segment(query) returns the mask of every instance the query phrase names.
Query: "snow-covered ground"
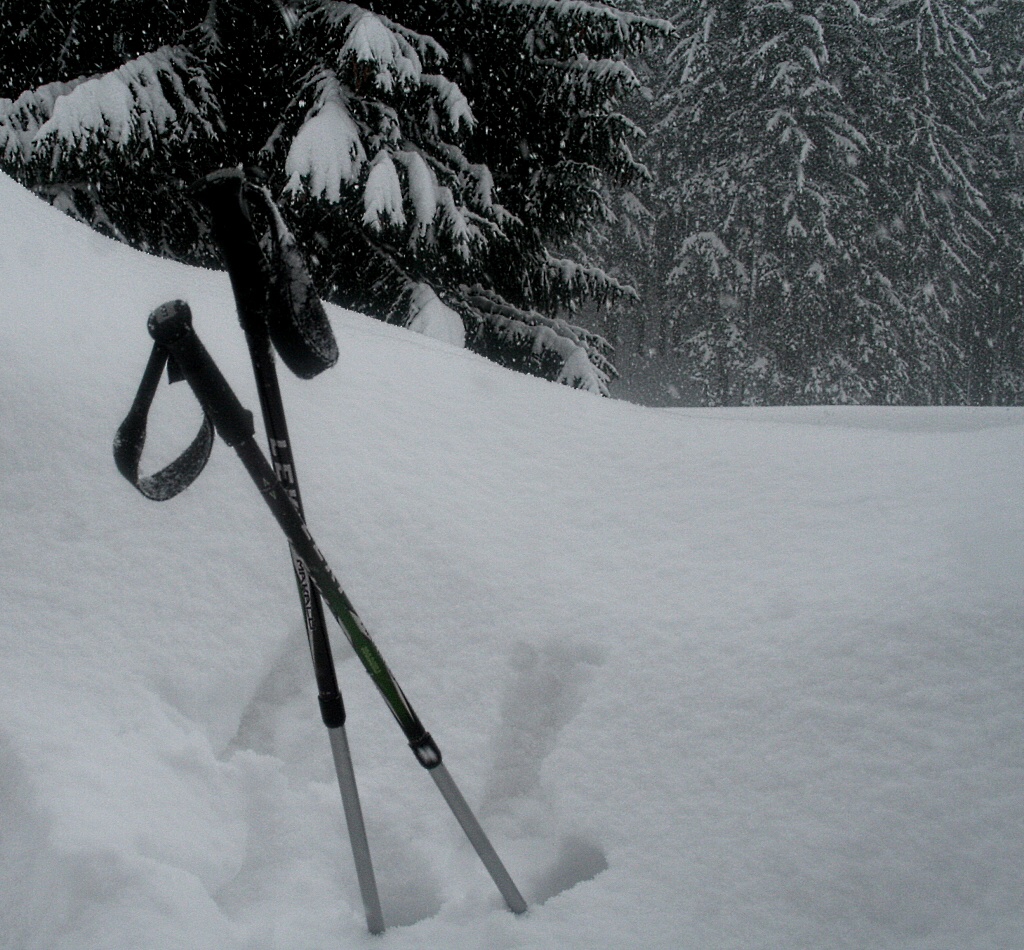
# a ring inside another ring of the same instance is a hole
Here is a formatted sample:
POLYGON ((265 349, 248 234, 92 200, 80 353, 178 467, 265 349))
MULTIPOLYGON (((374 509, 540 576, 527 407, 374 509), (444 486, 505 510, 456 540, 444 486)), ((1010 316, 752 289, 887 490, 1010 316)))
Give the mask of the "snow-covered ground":
MULTIPOLYGON (((505 371, 459 348, 333 309, 341 364, 310 383, 282 375, 309 520, 318 540, 531 905, 526 916, 511 916, 342 637, 334 636, 353 752, 389 930, 381 938, 367 935, 283 539, 231 451, 219 443, 204 475, 187 493, 163 505, 146 501, 115 473, 109 446, 148 357, 147 313, 171 297, 190 301, 198 331, 250 407, 256 403, 226 278, 148 258, 97 236, 0 178, 0 947, 53 950, 290 948, 674 950, 729 948, 1024 948, 1024 411, 959 409, 654 410, 602 399, 505 371)), ((199 419, 187 386, 161 389, 145 469, 151 472, 187 444, 199 419)))

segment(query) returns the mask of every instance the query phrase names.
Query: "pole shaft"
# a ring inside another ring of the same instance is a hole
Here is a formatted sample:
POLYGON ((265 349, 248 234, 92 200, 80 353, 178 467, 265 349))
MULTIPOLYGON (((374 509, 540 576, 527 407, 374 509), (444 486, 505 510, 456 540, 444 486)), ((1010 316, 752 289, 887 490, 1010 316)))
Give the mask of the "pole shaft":
MULTIPOLYGON (((289 549, 317 686, 321 716, 327 729, 367 926, 371 934, 383 934, 385 927, 371 854, 345 726, 346 714, 337 676, 320 596, 312 582, 307 565, 290 541, 289 549)), ((249 332, 248 324, 243 320, 247 342, 249 346, 274 473, 298 513, 302 515, 303 509, 297 474, 275 366, 268 339, 249 332)))
MULTIPOLYGON (((244 203, 241 179, 232 177, 218 183, 209 183, 203 192, 212 216, 213 229, 227 264, 239 318, 249 350, 270 456, 276 476, 301 516, 303 507, 283 402, 266 320, 268 277, 259 243, 244 203)), ((382 912, 345 725, 346 713, 337 677, 322 602, 301 556, 289 541, 289 550, 317 687, 321 717, 328 733, 368 930, 375 935, 384 931, 382 912)))
POLYGON ((471 843, 511 911, 517 914, 525 912, 527 908, 525 901, 466 801, 443 763, 430 770, 430 775, 471 843))
MULTIPOLYGON (((346 715, 337 677, 320 595, 313 584, 306 563, 289 541, 289 548, 317 685, 321 715, 328 732, 355 867, 368 930, 372 934, 382 934, 385 928, 377 884, 345 727, 346 715)), ((266 338, 260 339, 245 328, 249 345, 274 472, 301 517, 303 510, 297 475, 273 356, 266 338)))
POLYGON ((345 728, 343 725, 328 730, 355 865, 363 905, 369 932, 373 934, 383 933, 385 926, 364 822, 345 728))

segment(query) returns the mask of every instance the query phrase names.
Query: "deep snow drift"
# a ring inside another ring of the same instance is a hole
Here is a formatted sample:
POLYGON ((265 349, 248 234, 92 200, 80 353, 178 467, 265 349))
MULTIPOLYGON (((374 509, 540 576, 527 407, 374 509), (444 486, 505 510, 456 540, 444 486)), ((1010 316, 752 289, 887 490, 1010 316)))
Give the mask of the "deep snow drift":
MULTIPOLYGON (((933 948, 1024 947, 1024 505, 1024 411, 962 410, 646 410, 509 373, 461 349, 332 309, 342 362, 310 384, 282 375, 309 520, 318 540, 531 905, 525 917, 510 915, 339 633, 334 638, 354 755, 389 931, 367 936, 283 539, 231 451, 219 443, 204 475, 184 496, 160 505, 142 499, 114 470, 109 446, 148 356, 147 313, 171 297, 190 301, 198 331, 250 408, 256 403, 226 277, 151 259, 102 239, 0 178, 0 597, 0 946, 7 948, 416 948, 933 948)), ((152 472, 190 440, 199 417, 186 386, 161 389, 145 467, 152 472)))

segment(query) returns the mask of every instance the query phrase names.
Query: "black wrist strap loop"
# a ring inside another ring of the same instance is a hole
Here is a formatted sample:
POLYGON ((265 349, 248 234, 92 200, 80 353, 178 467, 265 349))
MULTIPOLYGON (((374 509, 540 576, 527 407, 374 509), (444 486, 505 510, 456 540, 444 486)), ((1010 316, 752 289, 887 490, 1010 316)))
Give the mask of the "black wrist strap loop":
POLYGON ((310 379, 335 365, 339 357, 338 346, 325 310, 309 274, 306 263, 269 190, 264 186, 250 192, 261 202, 270 225, 266 250, 270 267, 269 304, 267 320, 269 334, 278 354, 291 371, 301 379, 310 379))
POLYGON ((209 416, 205 414, 201 428, 187 449, 175 460, 155 474, 139 477, 139 465, 145 443, 148 415, 165 366, 168 362, 168 351, 158 344, 153 348, 134 401, 126 417, 117 431, 113 445, 114 460, 119 472, 147 498, 157 501, 168 500, 186 489, 198 478, 210 456, 214 440, 214 430, 209 416))

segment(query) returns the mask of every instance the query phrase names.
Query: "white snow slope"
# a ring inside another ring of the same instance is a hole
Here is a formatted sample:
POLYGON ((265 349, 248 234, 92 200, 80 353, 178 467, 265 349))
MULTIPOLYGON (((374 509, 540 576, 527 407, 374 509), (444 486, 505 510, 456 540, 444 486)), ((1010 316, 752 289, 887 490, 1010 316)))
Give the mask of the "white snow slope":
MULTIPOLYGON (((521 918, 508 911, 340 633, 334 638, 354 757, 389 930, 380 938, 367 935, 283 538, 233 453, 220 442, 204 475, 184 495, 162 505, 145 500, 115 473, 110 445, 149 355, 146 314, 172 297, 190 301, 199 333, 250 408, 256 401, 226 277, 149 258, 97 236, 0 178, 0 947, 28 950, 374 947, 384 949, 1024 948, 1024 411, 959 409, 654 410, 602 399, 505 371, 465 351, 340 310, 331 311, 342 354, 339 366, 310 383, 282 375, 311 528, 531 906, 521 918)), ((184 448, 200 418, 186 385, 161 388, 144 469, 152 471, 184 448)))

